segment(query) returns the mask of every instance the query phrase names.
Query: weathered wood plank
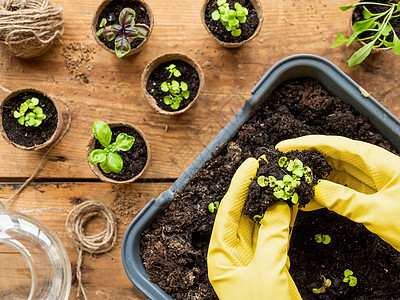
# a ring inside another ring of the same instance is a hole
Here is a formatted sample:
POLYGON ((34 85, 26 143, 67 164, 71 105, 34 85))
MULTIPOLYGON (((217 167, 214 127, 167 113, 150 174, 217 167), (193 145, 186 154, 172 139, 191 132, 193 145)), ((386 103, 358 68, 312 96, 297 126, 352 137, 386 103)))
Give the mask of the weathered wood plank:
MULTIPOLYGON (((132 210, 140 211, 151 197, 156 197, 163 191, 169 187, 170 183, 135 183, 122 188, 123 195, 118 198, 117 192, 111 185, 104 183, 34 183, 25 190, 17 199, 8 206, 10 210, 22 211, 40 208, 55 207, 70 210, 74 207, 77 200, 95 200, 100 201, 110 207, 114 207, 115 201, 123 201, 121 197, 125 197, 124 203, 130 203, 132 210)), ((127 227, 135 214, 120 218, 118 225, 118 236, 117 243, 113 250, 106 254, 93 256, 85 254, 84 259, 83 277, 85 286, 89 299, 137 299, 147 299, 133 285, 126 276, 121 262, 121 245, 123 236, 127 227)), ((10 288, 26 282, 30 278, 27 274, 27 269, 15 251, 0 247, 0 260, 1 264, 0 277, 0 298, 7 296, 2 287, 9 286, 8 292, 16 295, 24 295, 24 290, 18 290, 19 294, 10 288), (18 277, 9 276, 14 284, 7 283, 6 274, 14 274, 18 272, 18 277)), ((39 213, 28 213, 43 222, 55 232, 64 244, 72 264, 76 264, 77 258, 77 251, 72 241, 68 236, 65 229, 66 213, 50 211, 39 213)), ((10 184, 0 184, 2 201, 11 195, 18 185, 10 184)), ((90 221, 85 229, 88 235, 102 231, 103 221, 98 222, 90 221)), ((75 299, 76 282, 72 287, 70 299, 75 299)), ((121 209, 114 209, 117 214, 122 213, 121 209)))
MULTIPOLYGON (((338 31, 346 33, 348 22, 348 12, 341 12, 337 7, 349 1, 301 0, 263 1, 265 23, 259 36, 241 49, 234 50, 221 48, 207 34, 200 21, 199 13, 202 1, 181 0, 176 2, 164 0, 149 0, 155 19, 155 27, 148 44, 139 55, 120 60, 96 46, 90 30, 90 23, 98 1, 91 0, 77 1, 57 0, 57 4, 63 5, 65 12, 65 32, 62 38, 63 44, 56 45, 47 54, 33 60, 22 60, 11 57, 2 50, 0 58, 0 85, 11 90, 26 86, 32 86, 57 96, 68 103, 72 109, 73 121, 70 131, 54 150, 39 176, 45 178, 95 178, 86 164, 85 149, 93 121, 97 119, 108 121, 129 121, 139 126, 149 138, 152 152, 152 163, 143 178, 177 178, 241 107, 250 94, 250 90, 267 69, 280 59, 296 53, 312 53, 324 56, 334 62, 378 99, 399 118, 400 112, 396 90, 400 87, 392 73, 400 67, 400 63, 390 51, 370 60, 363 65, 350 69, 345 65, 353 50, 343 47, 330 49, 338 31), (206 80, 204 92, 195 106, 182 116, 176 117, 161 116, 155 113, 144 99, 140 86, 141 72, 149 61, 161 53, 177 50, 189 54, 203 66, 206 80), (97 52, 91 62, 94 68, 92 72, 88 72, 89 84, 66 80, 69 76, 61 55, 63 47, 74 41, 96 47, 97 52)), ((0 164, 0 177, 28 177, 33 171, 42 152, 26 152, 17 150, 0 140, 0 161, 7 162, 0 164), (13 160, 8 159, 12 152, 13 160)), ((0 90, 0 98, 7 94, 0 90)))

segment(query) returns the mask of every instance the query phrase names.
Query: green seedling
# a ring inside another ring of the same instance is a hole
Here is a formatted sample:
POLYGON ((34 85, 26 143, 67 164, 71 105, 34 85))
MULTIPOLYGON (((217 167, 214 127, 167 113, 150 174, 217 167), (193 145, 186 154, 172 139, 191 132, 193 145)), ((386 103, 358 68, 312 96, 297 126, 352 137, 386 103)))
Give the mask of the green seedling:
POLYGON ((332 283, 331 280, 326 278, 325 276, 321 275, 321 277, 324 281, 322 286, 320 287, 322 288, 313 288, 312 291, 315 294, 321 294, 325 293, 327 288, 331 286, 332 283))
POLYGON ((91 164, 99 164, 100 168, 106 173, 110 173, 111 172, 118 173, 122 170, 123 166, 123 161, 121 157, 117 152, 120 151, 126 151, 130 150, 134 143, 135 138, 124 133, 120 133, 117 137, 114 143, 110 144, 111 140, 112 134, 110 127, 105 123, 101 121, 95 121, 93 125, 93 134, 98 141, 100 142, 104 149, 95 149, 90 153, 89 160, 91 164))
POLYGON ((150 29, 147 25, 143 24, 135 24, 136 13, 133 9, 129 8, 125 8, 120 11, 119 17, 119 24, 115 24, 107 26, 107 21, 104 17, 100 22, 99 27, 100 29, 96 32, 97 36, 102 36, 109 41, 113 41, 115 38, 114 45, 114 49, 117 56, 119 58, 123 57, 131 51, 131 43, 134 39, 139 38, 146 39, 149 35, 150 29))
POLYGON ((349 284, 349 286, 354 287, 357 283, 357 279, 354 275, 353 277, 353 271, 349 270, 351 269, 347 269, 344 271, 344 275, 343 282, 345 282, 349 284))
POLYGON ((255 222, 261 225, 265 225, 266 223, 265 218, 263 216, 259 215, 254 215, 253 218, 254 222, 255 222))
POLYGON ((261 175, 257 179, 257 184, 261 187, 266 187, 268 186, 274 189, 273 195, 277 198, 286 201, 290 201, 294 204, 298 204, 298 195, 295 191, 300 184, 301 183, 300 179, 304 176, 304 180, 308 183, 312 182, 311 174, 311 170, 308 166, 303 166, 303 163, 297 158, 293 160, 288 161, 287 157, 280 157, 278 161, 278 165, 283 168, 292 173, 291 175, 287 174, 283 176, 282 180, 277 180, 274 176, 270 176, 266 177, 261 175))
POLYGON ((320 234, 316 234, 315 237, 315 241, 318 243, 322 243, 327 245, 328 244, 331 242, 331 237, 328 235, 320 234))
POLYGON ((166 95, 163 99, 163 100, 165 104, 170 106, 172 109, 177 110, 180 106, 182 100, 184 99, 188 99, 190 94, 188 90, 188 86, 185 82, 181 81, 180 84, 177 80, 173 80, 169 83, 170 82, 163 82, 161 85, 161 90, 164 92, 169 93, 169 95, 166 95))
POLYGON ((18 119, 18 123, 21 125, 25 125, 27 127, 33 126, 34 127, 38 127, 46 117, 41 107, 37 106, 39 103, 39 99, 35 97, 31 98, 26 100, 25 102, 21 103, 19 111, 14 111, 13 116, 15 117, 14 118, 18 119), (30 110, 29 112, 27 111, 30 110))
POLYGON ((239 29, 240 23, 244 23, 246 21, 248 13, 248 8, 242 7, 239 3, 235 2, 235 9, 230 9, 229 4, 226 0, 218 0, 217 2, 218 6, 218 10, 214 11, 211 16, 214 21, 220 20, 223 26, 225 26, 226 30, 231 33, 231 35, 236 37, 241 35, 241 29, 239 29))
POLYGON ((391 20, 396 21, 395 19, 400 16, 400 3, 389 1, 389 3, 365 2, 361 2, 350 4, 345 6, 339 7, 343 12, 359 5, 363 5, 363 15, 364 19, 353 24, 354 33, 347 39, 342 33, 337 33, 337 38, 335 43, 330 47, 333 48, 345 43, 347 47, 355 41, 360 41, 365 43, 365 45, 354 53, 348 61, 348 66, 351 67, 359 64, 366 59, 371 52, 373 48, 378 48, 382 46, 388 47, 392 47, 393 51, 396 55, 400 55, 400 40, 391 24, 391 20), (366 4, 377 5, 385 8, 385 11, 378 13, 371 13, 364 5, 366 4), (359 35, 365 32, 372 32, 374 35, 360 39, 359 35), (387 40, 392 35, 392 41, 387 40))
POLYGON ((176 70, 176 66, 175 64, 171 64, 165 69, 167 70, 171 73, 170 74, 168 78, 171 78, 172 76, 176 77, 180 77, 181 76, 181 72, 177 69, 176 70))
POLYGON ((219 203, 220 205, 219 201, 215 201, 208 204, 208 210, 212 213, 216 212, 219 207, 219 203))

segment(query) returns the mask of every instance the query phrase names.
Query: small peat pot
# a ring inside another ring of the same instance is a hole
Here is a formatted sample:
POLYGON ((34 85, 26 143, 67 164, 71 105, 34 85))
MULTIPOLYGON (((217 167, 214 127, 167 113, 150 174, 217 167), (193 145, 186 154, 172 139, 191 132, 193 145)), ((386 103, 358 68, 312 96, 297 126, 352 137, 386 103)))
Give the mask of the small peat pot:
POLYGON ((263 21, 263 11, 261 1, 257 0, 205 0, 201 10, 201 19, 204 26, 208 33, 219 43, 224 47, 231 48, 236 48, 241 46, 255 37, 260 32, 263 21))
MULTIPOLYGON (((216 202, 222 200, 228 188, 233 175, 241 163, 248 157, 259 157, 266 153, 266 159, 272 162, 274 158, 268 156, 269 150, 282 140, 310 134, 336 135, 365 140, 393 151, 400 151, 400 121, 372 97, 362 93, 363 89, 342 71, 326 59, 313 55, 302 54, 289 57, 275 64, 252 89, 252 94, 243 107, 175 182, 156 199, 151 199, 134 219, 126 230, 122 244, 122 262, 129 278, 149 299, 196 298, 218 299, 207 277, 207 252, 215 216, 216 202)), ((383 268, 374 268, 369 265, 371 261, 388 269, 388 273, 396 279, 400 265, 388 264, 390 260, 397 261, 398 254, 384 246, 385 251, 377 252, 384 242, 377 236, 367 231, 363 226, 338 215, 327 218, 331 213, 323 209, 314 211, 321 216, 315 224, 313 215, 308 215, 294 226, 292 240, 298 236, 303 243, 294 250, 294 255, 289 254, 291 261, 291 275, 304 299, 313 299, 312 286, 321 280, 321 274, 330 275, 335 290, 325 292, 332 299, 337 299, 336 290, 347 291, 341 298, 348 299, 356 295, 381 295, 381 282, 386 281, 392 285, 384 289, 389 297, 382 296, 377 298, 392 299, 393 294, 398 295, 398 282, 381 277, 383 268), (343 281, 343 272, 349 265, 356 275, 369 273, 359 283, 355 289, 343 281), (299 263, 308 266, 313 262, 318 266, 303 272, 299 263), (298 224, 308 224, 307 229, 296 232, 298 224), (354 257, 359 257, 360 269, 353 265, 354 257), (351 226, 340 229, 344 221, 351 222, 351 226), (315 254, 312 259, 304 259, 310 251, 315 254), (343 230, 334 237, 332 229, 343 230), (321 241, 326 253, 316 246, 321 241), (367 238, 358 239, 356 232, 367 238), (328 236, 332 236, 332 242, 328 245, 328 236), (336 251, 343 251, 339 257, 336 251)), ((263 180, 257 178, 257 184, 266 185, 266 178, 272 181, 271 173, 279 177, 287 172, 301 176, 294 171, 303 168, 304 180, 317 180, 320 176, 313 166, 322 167, 321 158, 286 154, 287 161, 282 160, 282 154, 275 153, 279 173, 284 166, 286 172, 279 174, 261 164, 259 177, 264 174, 263 180)), ((252 218, 260 222, 263 208, 259 210, 249 202, 247 209, 252 218)), ((290 196, 291 203, 300 202, 294 194, 290 196)), ((307 213, 299 211, 298 217, 307 213)))
POLYGON ((150 150, 149 145, 143 133, 139 128, 127 123, 113 123, 107 124, 101 121, 95 121, 93 127, 93 133, 86 148, 87 154, 87 162, 94 173, 100 180, 110 183, 130 183, 135 181, 142 175, 149 164, 150 160, 150 150))
POLYGON ((10 144, 22 150, 36 150, 51 145, 61 133, 63 126, 63 113, 65 110, 63 105, 55 99, 52 99, 44 93, 38 90, 30 88, 25 88, 10 93, 2 102, 0 106, 0 132, 4 139, 10 144))
POLYGON ((101 3, 96 12, 92 21, 92 33, 97 43, 105 50, 115 55, 119 58, 135 54, 141 51, 147 43, 153 29, 154 23, 153 15, 149 5, 143 0, 125 0, 121 1, 113 0, 106 0, 101 3))
POLYGON ((392 49, 396 55, 400 55, 400 19, 397 10, 398 1, 382 0, 377 0, 364 4, 365 1, 357 2, 339 8, 344 11, 351 10, 349 22, 349 38, 347 38, 340 33, 337 34, 337 39, 332 48, 340 45, 344 43, 348 46, 352 45, 356 51, 348 61, 348 65, 351 67, 361 63, 371 54, 378 54, 392 49))
POLYGON ((147 65, 142 75, 142 89, 145 97, 149 103, 155 110, 161 114, 170 115, 175 115, 183 113, 191 107, 197 99, 203 88, 204 82, 204 75, 202 70, 196 61, 184 54, 180 53, 168 53, 157 57, 147 65))

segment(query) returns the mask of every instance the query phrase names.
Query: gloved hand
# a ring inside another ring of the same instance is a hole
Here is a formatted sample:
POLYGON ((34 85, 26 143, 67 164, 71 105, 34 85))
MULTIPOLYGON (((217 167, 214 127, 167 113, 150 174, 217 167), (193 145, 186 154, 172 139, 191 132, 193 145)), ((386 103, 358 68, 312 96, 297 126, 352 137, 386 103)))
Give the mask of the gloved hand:
POLYGON ((393 246, 396 250, 400 251, 400 157, 393 154, 382 148, 364 142, 352 140, 344 137, 332 136, 311 135, 281 142, 275 148, 285 152, 292 150, 316 150, 326 155, 326 159, 333 169, 327 180, 321 180, 315 187, 315 196, 310 205, 306 205, 305 210, 312 210, 319 207, 325 207, 358 223, 362 223, 371 231, 393 246))
POLYGON ((218 209, 209 246, 207 262, 209 279, 219 298, 223 300, 246 299, 301 299, 296 287, 288 271, 288 259, 287 254, 290 236, 289 231, 289 226, 293 225, 296 212, 292 211, 286 203, 278 203, 267 210, 265 214, 266 224, 261 226, 255 223, 246 215, 241 214, 248 192, 248 187, 258 168, 258 161, 253 158, 249 158, 239 167, 234 176, 228 191, 218 209))

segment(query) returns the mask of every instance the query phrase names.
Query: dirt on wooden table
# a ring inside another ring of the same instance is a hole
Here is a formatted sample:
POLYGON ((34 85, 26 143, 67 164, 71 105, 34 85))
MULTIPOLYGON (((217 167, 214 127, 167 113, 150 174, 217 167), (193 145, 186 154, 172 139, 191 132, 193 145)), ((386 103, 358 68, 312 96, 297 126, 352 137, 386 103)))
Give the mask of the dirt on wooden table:
MULTIPOLYGON (((311 134, 339 135, 375 144, 393 152, 393 148, 376 130, 366 117, 361 115, 348 105, 325 89, 319 82, 313 79, 300 79, 287 82, 279 86, 232 138, 215 153, 181 191, 177 193, 170 205, 158 216, 150 227, 143 232, 141 239, 141 256, 150 279, 175 299, 218 299, 208 279, 206 257, 215 215, 209 212, 207 207, 210 202, 221 201, 228 188, 234 172, 247 157, 257 157, 274 147, 279 141, 311 134)), ((400 270, 400 253, 393 250, 390 246, 360 225, 328 211, 320 210, 318 218, 306 217, 300 212, 293 234, 293 249, 290 253, 292 264, 290 271, 304 299, 315 297, 309 293, 311 287, 318 287, 322 282, 319 277, 322 273, 332 278, 333 284, 332 291, 323 295, 329 299, 390 299, 392 294, 399 294, 399 281, 396 277, 400 270), (328 248, 330 255, 315 257, 312 265, 305 257, 310 257, 308 246, 315 233, 302 230, 296 230, 296 226, 314 226, 319 219, 329 230, 320 230, 336 238, 328 248), (358 276, 359 284, 355 289, 350 289, 348 285, 340 281, 345 267, 353 268, 358 276), (340 261, 348 261, 348 251, 352 251, 352 258, 357 255, 357 268, 353 264, 345 265, 340 261), (360 235, 364 236, 364 247, 358 247, 362 241, 360 235), (361 283, 367 275, 368 284, 361 283), (385 296, 375 291, 386 291, 385 296), (374 251, 380 255, 371 256, 374 251), (338 235, 345 243, 339 242, 338 235), (329 217, 330 223, 325 222, 329 217)))

